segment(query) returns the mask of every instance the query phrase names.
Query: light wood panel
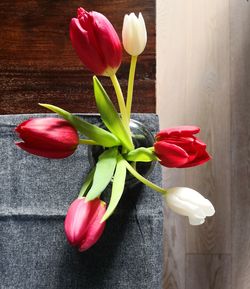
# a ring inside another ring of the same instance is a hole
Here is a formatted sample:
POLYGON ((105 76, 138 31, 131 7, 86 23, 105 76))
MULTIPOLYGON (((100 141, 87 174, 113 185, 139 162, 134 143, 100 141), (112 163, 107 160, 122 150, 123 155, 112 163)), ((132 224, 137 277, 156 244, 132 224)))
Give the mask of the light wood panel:
POLYGON ((198 227, 189 227, 188 222, 166 210, 166 269, 164 277, 164 289, 212 289, 216 288, 225 289, 249 289, 250 261, 249 249, 250 227, 249 171, 250 83, 250 5, 249 1, 226 0, 218 1, 214 0, 196 1, 168 1, 158 0, 157 14, 157 111, 160 116, 161 128, 183 124, 196 124, 203 129, 199 136, 208 144, 208 148, 214 159, 205 165, 183 171, 179 170, 165 170, 165 186, 181 185, 192 187, 201 192, 212 201, 216 209, 216 215, 212 218, 208 219, 205 225, 198 227))
MULTIPOLYGON (((188 1, 180 0, 170 1, 172 0, 158 0, 157 5, 157 106, 157 110, 159 114, 161 127, 168 127, 178 125, 185 123, 185 115, 177 109, 182 107, 186 97, 187 67, 187 31, 186 33, 188 1)), ((164 288, 171 289, 176 289, 185 288, 185 277, 186 229, 186 220, 166 209, 165 231, 166 235, 165 248, 165 261, 164 288)), ((163 183, 165 187, 181 185, 185 185, 185 178, 184 171, 165 169, 163 183)))
POLYGON ((210 199, 216 208, 216 215, 210 219, 202 226, 187 226, 187 253, 231 253, 231 203, 230 192, 231 188, 230 177, 231 164, 230 161, 230 95, 229 91, 230 87, 229 44, 229 19, 228 0, 208 0, 206 1, 190 1, 187 12, 188 16, 187 35, 187 83, 185 109, 185 117, 186 123, 196 124, 201 127, 201 132, 199 136, 208 144, 208 151, 212 154, 213 160, 202 166, 189 169, 185 171, 186 175, 186 182, 187 186, 192 187, 202 193, 210 199))
POLYGON ((246 289, 250 289, 250 169, 250 147, 249 143, 250 137, 250 116, 249 112, 250 108, 250 3, 245 1, 230 0, 231 54, 231 103, 232 107, 231 122, 232 127, 231 131, 232 147, 232 237, 232 288, 246 289))
POLYGON ((191 289, 228 289, 235 288, 240 289, 242 287, 231 287, 231 255, 198 255, 194 256, 192 255, 188 255, 186 264, 187 268, 186 281, 186 287, 184 288, 191 289))

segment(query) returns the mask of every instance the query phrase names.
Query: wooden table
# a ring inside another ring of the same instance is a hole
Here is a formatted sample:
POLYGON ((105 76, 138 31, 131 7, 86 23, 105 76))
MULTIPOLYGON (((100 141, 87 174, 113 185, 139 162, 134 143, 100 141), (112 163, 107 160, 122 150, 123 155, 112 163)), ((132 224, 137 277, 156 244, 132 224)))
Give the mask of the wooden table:
MULTIPOLYGON (((148 42, 144 53, 139 59, 136 75, 133 112, 155 112, 155 0, 112 0, 103 2, 99 0, 89 1, 74 1, 18 0, 2 0, 0 6, 0 114, 10 114, 25 113, 46 112, 44 108, 39 107, 36 103, 51 103, 64 108, 73 112, 97 112, 93 96, 92 79, 92 73, 85 69, 73 49, 69 37, 69 23, 71 18, 76 16, 76 10, 81 5, 88 11, 94 10, 107 15, 121 37, 123 19, 124 13, 137 12, 142 12, 146 22, 148 34, 148 42)), ((126 90, 130 57, 124 52, 124 61, 118 72, 118 76, 125 94, 126 90)), ((115 100, 114 90, 109 79, 102 76, 101 80, 113 100, 115 100)))

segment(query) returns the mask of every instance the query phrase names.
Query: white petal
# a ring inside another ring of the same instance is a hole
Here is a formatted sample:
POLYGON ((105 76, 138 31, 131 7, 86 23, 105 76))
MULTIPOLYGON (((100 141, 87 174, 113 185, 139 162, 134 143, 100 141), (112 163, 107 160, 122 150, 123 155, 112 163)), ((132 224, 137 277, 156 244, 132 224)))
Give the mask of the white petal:
POLYGON ((144 20, 140 12, 138 19, 135 14, 136 13, 130 13, 129 15, 125 15, 123 24, 122 35, 123 45, 125 50, 131 55, 136 56, 142 53, 145 48, 146 43, 147 39, 147 34, 144 20))
POLYGON ((190 217, 189 216, 189 221, 190 225, 194 225, 195 226, 203 224, 205 222, 205 218, 203 219, 196 218, 190 217))
POLYGON ((212 216, 215 212, 214 208, 210 201, 205 198, 195 190, 183 187, 174 187, 176 188, 171 188, 167 190, 166 200, 168 205, 172 210, 181 215, 189 216, 190 223, 195 224, 200 224, 204 222, 206 216, 212 216))
POLYGON ((212 216, 215 214, 215 210, 214 207, 211 202, 207 199, 206 200, 205 198, 206 202, 203 206, 203 208, 207 216, 212 216))

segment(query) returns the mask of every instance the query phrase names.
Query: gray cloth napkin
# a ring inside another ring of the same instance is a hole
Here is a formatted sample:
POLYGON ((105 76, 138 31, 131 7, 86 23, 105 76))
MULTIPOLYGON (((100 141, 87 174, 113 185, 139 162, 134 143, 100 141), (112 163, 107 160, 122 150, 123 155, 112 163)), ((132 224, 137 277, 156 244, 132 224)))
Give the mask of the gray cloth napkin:
MULTIPOLYGON (((51 114, 34 114, 30 115, 12 115, 0 116, 0 262, 0 289, 40 289, 44 288, 59 289, 83 288, 90 289, 162 289, 163 251, 163 209, 162 196, 141 184, 125 192, 116 211, 107 223, 104 233, 98 243, 86 252, 80 253, 69 245, 64 234, 64 219, 69 205, 76 198, 84 179, 90 168, 87 153, 87 146, 80 146, 73 156, 62 160, 52 160, 33 156, 17 148, 14 143, 18 138, 14 131, 16 125, 29 118, 51 116, 51 114)), ((133 118, 142 122, 155 134, 158 129, 158 117, 154 114, 134 114, 133 118)), ((161 171, 158 164, 149 179, 159 185, 161 184, 161 171)), ((81 117, 92 123, 100 122, 99 115, 82 114, 81 117)))

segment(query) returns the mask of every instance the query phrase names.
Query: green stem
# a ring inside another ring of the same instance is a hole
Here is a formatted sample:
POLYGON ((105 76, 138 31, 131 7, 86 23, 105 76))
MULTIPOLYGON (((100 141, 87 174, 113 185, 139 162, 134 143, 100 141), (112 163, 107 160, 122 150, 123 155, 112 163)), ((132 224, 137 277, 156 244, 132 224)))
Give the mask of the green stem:
POLYGON ((92 182, 95 171, 95 166, 89 173, 79 193, 78 198, 83 197, 83 196, 87 191, 90 186, 90 185, 92 182))
POLYGON ((96 141, 87 139, 79 139, 79 144, 88 145, 99 145, 96 141))
POLYGON ((128 85, 127 97, 126 104, 127 113, 129 120, 130 118, 132 104, 133 94, 134 81, 136 65, 137 60, 137 56, 131 56, 131 61, 129 74, 128 85))
POLYGON ((145 178, 136 171, 126 160, 124 160, 126 167, 131 174, 136 178, 147 186, 158 192, 159 192, 163 195, 164 195, 168 192, 166 190, 151 182, 147 179, 145 178))
POLYGON ((127 113, 127 112, 123 95, 119 82, 115 74, 111 75, 110 74, 110 78, 114 87, 116 93, 119 106, 120 111, 121 113, 122 121, 127 131, 131 134, 130 132, 129 125, 129 119, 127 113))

